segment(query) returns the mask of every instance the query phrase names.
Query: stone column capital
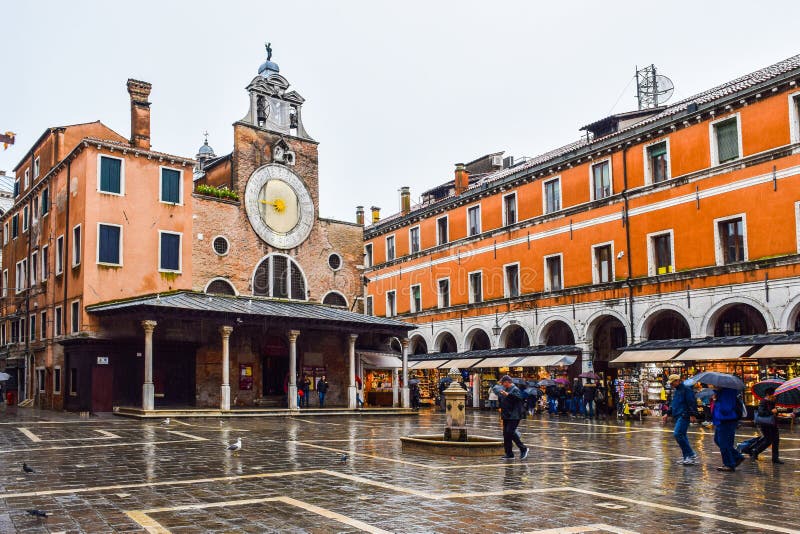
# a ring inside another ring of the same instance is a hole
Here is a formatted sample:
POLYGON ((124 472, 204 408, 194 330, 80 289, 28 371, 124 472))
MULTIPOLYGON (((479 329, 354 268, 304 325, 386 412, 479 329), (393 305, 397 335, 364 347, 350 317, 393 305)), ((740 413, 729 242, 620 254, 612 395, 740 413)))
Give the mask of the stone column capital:
POLYGON ((141 325, 146 333, 152 333, 156 327, 157 323, 155 320, 143 320, 142 322, 141 320, 141 325))
POLYGON ((219 328, 219 331, 223 338, 229 338, 233 330, 233 327, 231 326, 224 325, 219 328))
POLYGON ((296 342, 296 341, 300 334, 300 330, 290 330, 287 332, 287 336, 290 342, 292 343, 296 342))
POLYGON ((352 344, 354 344, 359 336, 357 335, 359 334, 350 334, 349 337, 349 342, 352 344))
POLYGON ((410 342, 409 338, 405 337, 400 339, 401 345, 403 349, 404 350, 408 348, 410 342))

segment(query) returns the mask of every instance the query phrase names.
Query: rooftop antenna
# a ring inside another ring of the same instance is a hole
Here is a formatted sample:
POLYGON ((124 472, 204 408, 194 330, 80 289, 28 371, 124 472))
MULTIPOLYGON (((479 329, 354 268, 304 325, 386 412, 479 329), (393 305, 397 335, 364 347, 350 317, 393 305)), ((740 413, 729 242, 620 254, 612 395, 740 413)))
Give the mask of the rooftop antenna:
POLYGON ((664 103, 674 94, 674 84, 668 77, 657 74, 655 65, 652 64, 641 69, 636 66, 637 94, 638 106, 639 110, 651 108, 655 108, 664 103))

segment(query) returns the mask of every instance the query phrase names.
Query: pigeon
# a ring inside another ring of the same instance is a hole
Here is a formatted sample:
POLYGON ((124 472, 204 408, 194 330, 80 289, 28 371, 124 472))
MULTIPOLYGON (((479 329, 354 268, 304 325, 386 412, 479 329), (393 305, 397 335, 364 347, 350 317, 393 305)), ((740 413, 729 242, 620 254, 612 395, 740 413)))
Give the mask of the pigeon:
POLYGON ((226 450, 231 451, 237 452, 241 450, 242 448, 242 442, 241 438, 237 438, 237 442, 228 445, 226 450))
POLYGON ((23 471, 26 473, 34 473, 35 471, 34 469, 30 467, 25 463, 23 463, 22 466, 23 471))
POLYGON ((162 425, 169 425, 170 423, 170 418, 168 417, 161 422, 162 425))
POLYGON ((25 511, 28 513, 26 514, 36 517, 44 518, 48 517, 48 514, 44 511, 36 509, 29 509, 25 511))
POLYGON ((346 454, 342 454, 340 458, 340 462, 342 463, 346 463, 348 459, 348 455, 346 454))

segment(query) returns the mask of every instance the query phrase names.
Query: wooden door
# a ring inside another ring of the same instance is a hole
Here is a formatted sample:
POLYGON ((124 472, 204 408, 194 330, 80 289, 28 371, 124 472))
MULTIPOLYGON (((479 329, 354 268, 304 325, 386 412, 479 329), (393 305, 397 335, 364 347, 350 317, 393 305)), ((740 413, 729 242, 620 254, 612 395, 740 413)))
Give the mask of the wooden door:
POLYGON ((108 365, 100 365, 92 367, 92 403, 91 412, 108 412, 112 411, 113 405, 113 368, 108 365))

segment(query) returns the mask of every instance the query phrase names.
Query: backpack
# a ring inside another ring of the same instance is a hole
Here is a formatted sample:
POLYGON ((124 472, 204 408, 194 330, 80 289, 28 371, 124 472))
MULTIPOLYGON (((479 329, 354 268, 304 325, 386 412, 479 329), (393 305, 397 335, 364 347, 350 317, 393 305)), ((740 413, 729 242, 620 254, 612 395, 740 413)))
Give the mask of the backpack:
POLYGON ((744 401, 742 393, 737 395, 736 402, 736 414, 739 419, 744 419, 747 415, 747 407, 744 401))

